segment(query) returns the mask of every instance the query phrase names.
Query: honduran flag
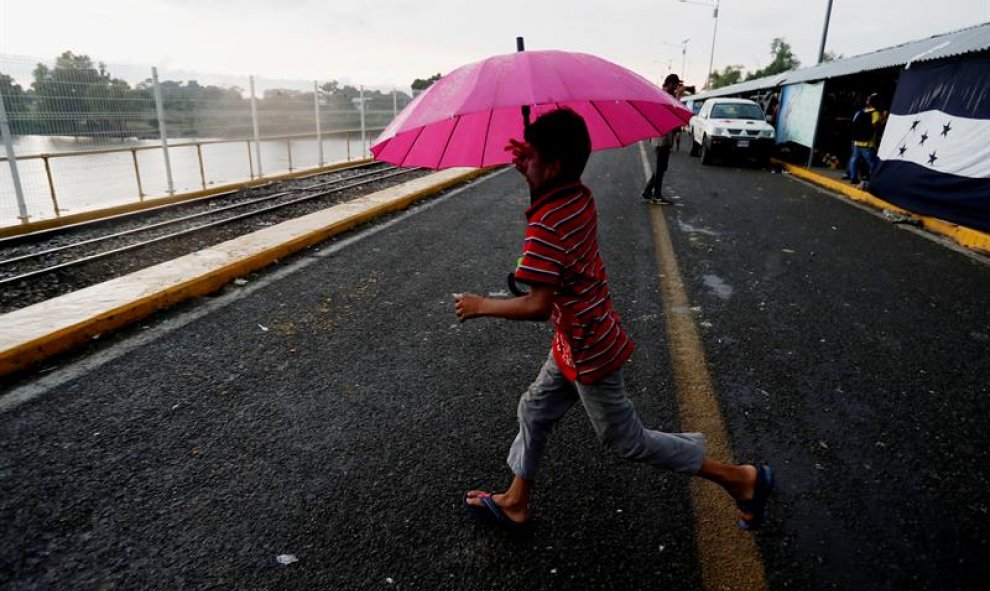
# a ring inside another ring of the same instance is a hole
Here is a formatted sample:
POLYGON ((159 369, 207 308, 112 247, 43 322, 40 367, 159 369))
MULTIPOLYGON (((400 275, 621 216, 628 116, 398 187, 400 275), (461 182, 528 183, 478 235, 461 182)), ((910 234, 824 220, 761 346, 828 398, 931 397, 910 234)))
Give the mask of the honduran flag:
POLYGON ((878 153, 880 161, 869 187, 873 194, 910 211, 938 218, 983 231, 990 231, 990 58, 963 58, 951 63, 912 65, 903 71, 900 77, 878 153))

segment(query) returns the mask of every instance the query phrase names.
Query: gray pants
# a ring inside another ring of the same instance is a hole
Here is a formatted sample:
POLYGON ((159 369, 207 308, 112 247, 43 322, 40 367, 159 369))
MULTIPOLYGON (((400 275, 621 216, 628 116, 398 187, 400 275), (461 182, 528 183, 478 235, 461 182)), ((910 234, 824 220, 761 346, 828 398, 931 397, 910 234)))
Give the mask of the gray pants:
POLYGON ((540 461, 555 423, 579 400, 584 406, 598 438, 605 448, 625 459, 642 462, 680 473, 693 474, 697 473, 705 456, 705 439, 701 433, 666 433, 645 429, 633 404, 625 392, 621 369, 593 384, 571 383, 563 377, 551 353, 536 379, 520 399, 517 411, 520 429, 510 449, 507 462, 513 473, 527 480, 535 479, 540 461))

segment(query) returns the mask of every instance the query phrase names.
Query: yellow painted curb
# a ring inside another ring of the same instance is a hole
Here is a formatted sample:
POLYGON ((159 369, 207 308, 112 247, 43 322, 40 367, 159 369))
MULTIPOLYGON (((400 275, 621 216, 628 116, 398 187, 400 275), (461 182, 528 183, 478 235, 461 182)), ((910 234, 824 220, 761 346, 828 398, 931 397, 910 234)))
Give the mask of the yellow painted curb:
POLYGON ((320 167, 310 168, 273 176, 257 178, 252 180, 219 185, 203 190, 161 197, 156 197, 112 207, 104 208, 17 225, 0 227, 0 238, 14 236, 96 220, 172 204, 213 195, 266 185, 275 182, 290 180, 352 167, 356 167, 370 163, 372 159, 362 159, 336 163, 320 167))
POLYGON ((385 214, 407 208, 415 202, 485 173, 489 169, 451 169, 423 177, 320 211, 276 225, 146 269, 24 308, 0 316, 0 377, 25 370, 47 359, 179 302, 216 291, 234 279, 264 267, 291 254, 385 214))
POLYGON ((950 238, 963 247, 990 254, 990 234, 966 227, 957 225, 940 219, 917 214, 894 205, 858 188, 815 173, 803 167, 780 161, 774 160, 776 164, 780 165, 793 175, 843 195, 852 199, 882 210, 886 209, 900 214, 909 216, 920 221, 924 229, 950 238))

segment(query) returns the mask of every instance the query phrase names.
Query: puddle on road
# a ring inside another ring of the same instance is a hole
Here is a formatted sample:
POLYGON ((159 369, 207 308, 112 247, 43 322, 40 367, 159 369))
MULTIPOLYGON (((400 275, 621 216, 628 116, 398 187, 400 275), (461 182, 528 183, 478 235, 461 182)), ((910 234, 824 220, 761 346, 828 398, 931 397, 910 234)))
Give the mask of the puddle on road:
POLYGON ((704 234, 712 236, 720 236, 721 233, 710 230, 703 228, 699 228, 691 225, 687 223, 680 219, 677 220, 678 227, 681 231, 689 233, 695 233, 704 234))
POLYGON ((728 300, 733 295, 734 291, 733 287, 728 284, 721 278, 713 274, 707 274, 702 277, 704 285, 709 289, 711 293, 724 300, 728 300))

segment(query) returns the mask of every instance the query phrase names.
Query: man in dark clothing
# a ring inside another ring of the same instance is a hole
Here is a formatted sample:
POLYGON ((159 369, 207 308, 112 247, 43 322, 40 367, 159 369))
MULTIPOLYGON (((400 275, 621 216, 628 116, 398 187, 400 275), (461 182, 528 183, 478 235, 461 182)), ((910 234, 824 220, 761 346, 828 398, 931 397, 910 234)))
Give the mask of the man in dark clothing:
MULTIPOLYGON (((680 129, 675 129, 658 139, 655 145, 656 161, 653 173, 642 193, 642 197, 655 204, 672 205, 672 201, 662 195, 662 180, 668 166, 671 149, 676 135, 679 133, 680 129)), ((675 98, 679 99, 683 91, 683 83, 676 74, 671 74, 666 77, 661 88, 675 98)))
POLYGON ((860 160, 865 160, 867 167, 866 179, 871 176, 878 163, 877 150, 881 134, 880 129, 885 122, 881 114, 876 108, 879 96, 875 93, 868 96, 865 103, 865 107, 855 114, 852 121, 853 125, 852 134, 853 138, 851 153, 846 172, 842 179, 854 184, 860 184, 860 177, 858 164, 860 160))

